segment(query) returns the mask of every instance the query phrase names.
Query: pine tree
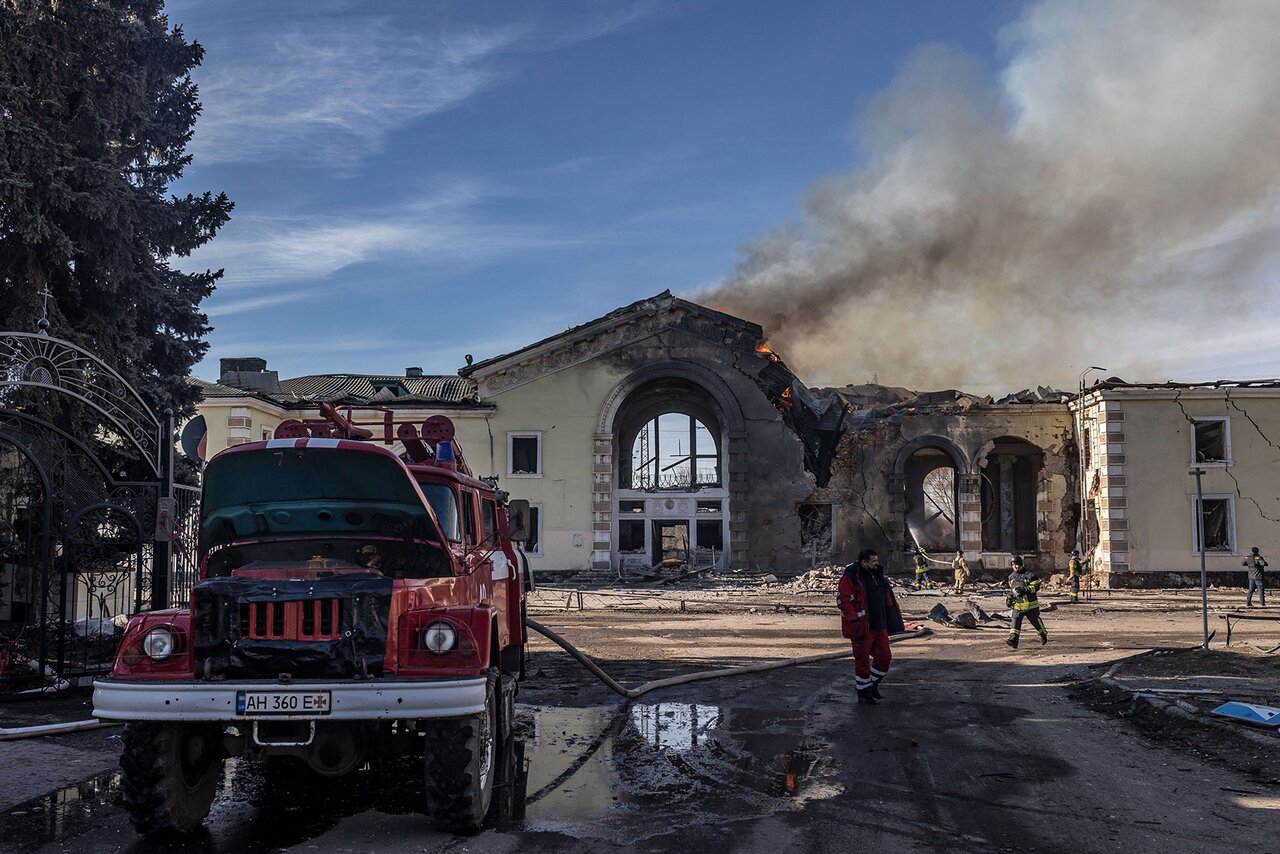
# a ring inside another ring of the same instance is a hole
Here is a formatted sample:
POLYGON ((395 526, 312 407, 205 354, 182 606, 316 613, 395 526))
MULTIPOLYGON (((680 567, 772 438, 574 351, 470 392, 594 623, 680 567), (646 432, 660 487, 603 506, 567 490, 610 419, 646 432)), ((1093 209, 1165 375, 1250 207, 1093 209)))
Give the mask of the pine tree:
POLYGON ((229 217, 232 205, 224 193, 174 196, 168 190, 192 159, 185 151, 201 108, 190 72, 204 56, 200 44, 186 41, 180 27, 170 28, 161 0, 0 0, 0 328, 32 332, 43 312, 41 292, 48 288, 50 333, 89 349, 125 376, 157 410, 170 407, 180 416, 191 413, 199 395, 186 378, 207 349, 208 318, 198 308, 223 272, 183 273, 168 263, 210 240, 229 217))

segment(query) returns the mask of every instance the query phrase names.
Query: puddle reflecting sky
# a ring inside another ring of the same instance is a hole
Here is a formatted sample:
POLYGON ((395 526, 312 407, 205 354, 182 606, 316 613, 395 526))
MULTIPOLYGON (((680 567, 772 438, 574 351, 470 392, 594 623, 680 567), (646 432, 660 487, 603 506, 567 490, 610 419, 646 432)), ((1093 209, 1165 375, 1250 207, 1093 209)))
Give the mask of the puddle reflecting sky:
MULTIPOLYGON (((516 730, 524 745, 527 802, 524 817, 499 823, 503 831, 555 831, 576 837, 628 841, 706 820, 708 814, 751 815, 783 810, 810 797, 827 797, 836 790, 818 778, 825 744, 805 734, 805 713, 786 710, 762 711, 683 703, 661 703, 600 707, 518 706, 516 730)), ((421 783, 415 763, 397 773, 364 770, 341 780, 310 779, 292 791, 273 791, 263 780, 260 764, 228 759, 219 791, 204 831, 182 842, 147 843, 134 833, 121 806, 119 772, 108 773, 27 802, 0 815, 0 850, 15 851, 254 852, 286 848, 321 836, 348 817, 370 811, 392 814, 418 811, 421 783)), ((424 841, 432 835, 423 821, 424 841)))

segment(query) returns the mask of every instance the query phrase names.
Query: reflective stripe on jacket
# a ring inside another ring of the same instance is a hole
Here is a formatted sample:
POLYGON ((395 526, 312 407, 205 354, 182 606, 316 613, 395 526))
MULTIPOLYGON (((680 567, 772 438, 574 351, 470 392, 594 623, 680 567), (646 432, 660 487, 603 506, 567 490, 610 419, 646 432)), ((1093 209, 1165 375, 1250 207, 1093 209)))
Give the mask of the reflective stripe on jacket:
POLYGON ((1019 611, 1027 611, 1040 608, 1037 592, 1041 582, 1035 574, 1029 570, 1015 571, 1011 573, 1006 582, 1010 592, 1008 596, 1009 603, 1012 608, 1019 611))

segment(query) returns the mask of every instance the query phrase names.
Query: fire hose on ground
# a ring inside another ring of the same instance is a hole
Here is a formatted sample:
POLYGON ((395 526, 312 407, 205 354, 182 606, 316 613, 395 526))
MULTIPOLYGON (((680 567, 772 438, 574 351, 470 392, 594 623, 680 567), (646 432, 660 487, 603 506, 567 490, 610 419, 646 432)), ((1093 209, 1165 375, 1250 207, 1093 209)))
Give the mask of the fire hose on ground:
MULTIPOLYGON (((852 650, 825 653, 681 675, 648 682, 634 688, 628 688, 615 680, 594 661, 554 631, 531 619, 527 619, 527 626, 557 644, 614 692, 627 699, 634 699, 657 689, 723 677, 750 674, 786 667, 845 658, 852 655, 852 650)), ((891 643, 931 635, 932 631, 926 627, 914 631, 895 634, 890 637, 891 643)))
MULTIPOLYGON (((651 681, 634 688, 628 688, 615 680, 589 657, 553 630, 529 618, 528 626, 557 644, 614 692, 627 699, 634 699, 657 689, 717 678, 762 672, 786 667, 846 658, 852 655, 852 650, 832 652, 693 673, 651 681)), ((91 719, 56 724, 0 729, 0 741, 48 736, 115 726, 120 723, 91 719)), ((926 627, 892 635, 889 641, 894 642, 931 635, 932 631, 926 627)))

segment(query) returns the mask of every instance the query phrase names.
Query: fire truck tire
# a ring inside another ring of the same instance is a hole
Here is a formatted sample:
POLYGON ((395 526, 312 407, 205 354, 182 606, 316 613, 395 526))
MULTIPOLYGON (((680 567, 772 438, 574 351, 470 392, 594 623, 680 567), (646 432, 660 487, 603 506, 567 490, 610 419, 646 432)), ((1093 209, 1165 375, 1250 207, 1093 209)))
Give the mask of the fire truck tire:
POLYGON ((480 831, 491 802, 497 765, 499 702, 498 686, 499 670, 493 668, 489 670, 485 709, 481 714, 462 718, 446 718, 426 721, 424 759, 426 812, 436 830, 455 834, 470 834, 480 831))
POLYGON ((146 836, 189 833, 198 829, 209 812, 217 787, 222 768, 222 747, 220 733, 216 727, 193 725, 130 723, 125 726, 121 762, 123 804, 136 830, 146 836))

